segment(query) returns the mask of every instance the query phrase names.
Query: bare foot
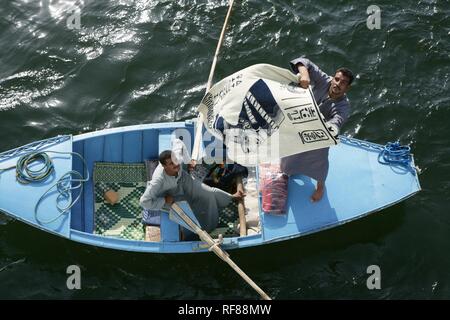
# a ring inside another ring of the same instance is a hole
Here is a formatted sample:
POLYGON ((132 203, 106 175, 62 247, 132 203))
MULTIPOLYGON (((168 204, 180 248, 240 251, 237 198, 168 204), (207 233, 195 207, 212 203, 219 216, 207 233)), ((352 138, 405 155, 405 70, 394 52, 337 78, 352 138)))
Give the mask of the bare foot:
POLYGON ((325 187, 323 182, 318 182, 316 190, 315 190, 310 199, 311 199, 311 202, 316 202, 321 200, 323 196, 325 187))

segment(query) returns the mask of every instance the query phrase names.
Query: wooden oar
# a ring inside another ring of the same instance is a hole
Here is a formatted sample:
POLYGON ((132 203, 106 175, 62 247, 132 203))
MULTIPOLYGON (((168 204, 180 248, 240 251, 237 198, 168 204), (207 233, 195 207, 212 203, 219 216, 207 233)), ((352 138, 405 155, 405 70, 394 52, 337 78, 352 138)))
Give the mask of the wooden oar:
MULTIPOLYGON (((231 12, 234 0, 230 0, 228 11, 224 23, 219 39, 216 50, 213 60, 208 79, 206 90, 207 93, 211 87, 214 73, 217 62, 218 57, 223 40, 226 29, 231 12)), ((200 113, 197 120, 197 126, 192 155, 192 159, 196 162, 199 158, 199 153, 200 145, 202 138, 202 133, 203 123, 204 119, 203 114, 200 113)))
MULTIPOLYGON (((200 239, 206 242, 214 253, 227 263, 253 288, 258 292, 263 299, 268 300, 272 299, 248 277, 229 257, 229 255, 218 246, 211 237, 191 220, 178 205, 174 203, 172 207, 177 214, 199 235, 200 239)), ((218 43, 207 82, 206 92, 208 92, 211 87, 216 64, 227 26, 234 0, 231 0, 218 43)), ((192 155, 192 160, 197 161, 199 157, 199 152, 202 136, 203 120, 204 122, 203 114, 200 113, 198 119, 196 133, 192 155)), ((244 206, 243 200, 238 205, 240 214, 241 232, 242 236, 244 227, 246 235, 246 228, 244 206)), ((239 187, 243 192, 242 181, 239 187)))
POLYGON ((254 282, 234 263, 226 252, 219 246, 220 244, 215 242, 209 234, 203 230, 195 223, 192 220, 183 210, 177 203, 173 203, 172 208, 175 212, 200 238, 200 239, 208 244, 210 248, 209 250, 214 252, 217 256, 230 265, 250 286, 259 293, 261 297, 265 300, 271 300, 271 298, 254 282))
POLYGON ((227 26, 229 18, 231 14, 232 7, 235 0, 231 0, 229 3, 229 7, 220 36, 216 50, 208 79, 207 85, 206 92, 211 88, 213 79, 214 72, 221 46, 223 42, 223 40, 227 26))
MULTIPOLYGON (((245 236, 247 235, 247 231, 245 213, 245 207, 244 198, 240 198, 238 202, 239 223, 240 225, 240 236, 245 236)), ((235 191, 241 191, 241 193, 245 193, 241 175, 240 175, 236 178, 236 182, 237 190, 235 191)))

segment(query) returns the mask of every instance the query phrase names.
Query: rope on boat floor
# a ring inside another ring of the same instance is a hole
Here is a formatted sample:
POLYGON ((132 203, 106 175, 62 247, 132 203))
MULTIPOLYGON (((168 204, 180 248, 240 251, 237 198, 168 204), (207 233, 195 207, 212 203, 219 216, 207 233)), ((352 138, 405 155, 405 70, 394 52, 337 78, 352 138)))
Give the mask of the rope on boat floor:
POLYGON ((84 159, 79 153, 73 152, 47 151, 43 152, 30 152, 23 155, 19 158, 16 165, 0 169, 0 174, 5 171, 9 170, 16 169, 16 178, 19 183, 24 184, 28 184, 45 181, 50 176, 55 173, 55 168, 52 160, 48 154, 50 153, 66 155, 75 155, 81 159, 86 170, 86 178, 76 170, 71 170, 62 175, 57 181, 46 190, 36 203, 34 210, 34 214, 35 220, 41 224, 48 224, 55 221, 68 212, 79 200, 83 192, 83 184, 89 180, 89 171, 86 163, 84 159), (51 193, 55 187, 58 194, 56 201, 56 206, 60 214, 53 218, 48 220, 42 220, 38 215, 38 209, 43 200, 51 193), (71 198, 72 190, 80 189, 77 197, 74 200, 71 198), (67 203, 66 206, 62 204, 67 203), (37 162, 41 164, 36 164, 37 162))

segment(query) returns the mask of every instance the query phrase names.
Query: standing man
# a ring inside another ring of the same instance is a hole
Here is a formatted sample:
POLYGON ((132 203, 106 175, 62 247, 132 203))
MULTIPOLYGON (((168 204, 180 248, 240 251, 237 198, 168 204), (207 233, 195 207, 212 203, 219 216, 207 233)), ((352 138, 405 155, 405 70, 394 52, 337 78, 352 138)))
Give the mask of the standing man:
MULTIPOLYGON (((337 136, 340 129, 349 117, 350 109, 350 104, 346 94, 349 89, 354 78, 353 74, 348 68, 340 68, 336 71, 334 76, 330 76, 325 73, 316 65, 308 59, 303 57, 292 60, 290 63, 292 69, 298 76, 300 87, 307 89, 311 84, 313 94, 321 112, 325 119, 330 130, 337 136)), ((282 171, 288 175, 299 174, 303 174, 312 178, 317 181, 316 189, 310 198, 312 202, 318 201, 323 197, 325 185, 325 181, 328 173, 329 165, 328 158, 329 148, 315 150, 297 154, 282 158, 280 164, 282 171)))

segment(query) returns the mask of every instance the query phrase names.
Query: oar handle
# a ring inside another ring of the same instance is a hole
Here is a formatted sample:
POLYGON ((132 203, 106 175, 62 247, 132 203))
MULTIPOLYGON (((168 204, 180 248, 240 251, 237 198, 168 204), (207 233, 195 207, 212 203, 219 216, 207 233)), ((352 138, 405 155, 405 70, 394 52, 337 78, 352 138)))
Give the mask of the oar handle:
MULTIPOLYGON (((245 205, 244 198, 240 198, 238 202, 239 223, 240 225, 240 236, 245 236, 247 235, 247 231, 245 213, 245 205)), ((240 174, 236 179, 236 186, 237 191, 241 191, 243 193, 245 192, 242 180, 242 176, 240 174)))

